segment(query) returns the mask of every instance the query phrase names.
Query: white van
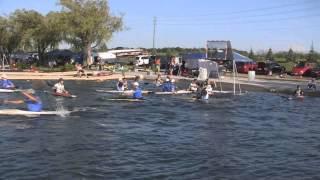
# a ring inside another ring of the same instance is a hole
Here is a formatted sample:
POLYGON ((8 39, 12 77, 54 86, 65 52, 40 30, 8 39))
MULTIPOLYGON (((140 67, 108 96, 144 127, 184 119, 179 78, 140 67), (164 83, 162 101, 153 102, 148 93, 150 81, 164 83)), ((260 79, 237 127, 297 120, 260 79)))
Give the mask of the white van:
POLYGON ((149 65, 149 62, 150 56, 146 55, 139 55, 141 56, 137 56, 136 59, 135 65, 138 66, 149 65))

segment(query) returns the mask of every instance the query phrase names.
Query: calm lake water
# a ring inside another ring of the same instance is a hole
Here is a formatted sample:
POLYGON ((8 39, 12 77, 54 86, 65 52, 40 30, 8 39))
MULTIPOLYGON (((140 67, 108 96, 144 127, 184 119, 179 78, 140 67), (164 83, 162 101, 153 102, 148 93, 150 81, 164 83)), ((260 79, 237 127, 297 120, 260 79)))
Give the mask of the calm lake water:
MULTIPOLYGON (((113 87, 113 83, 78 82, 69 80, 65 85, 79 97, 75 99, 63 99, 53 97, 43 92, 39 93, 47 110, 65 109, 78 111, 66 117, 54 116, 42 116, 33 118, 0 116, 0 179, 158 179, 314 179, 320 179, 320 114, 319 110, 320 98, 306 98, 302 101, 292 100, 274 94, 250 92, 244 96, 211 98, 208 102, 191 101, 190 96, 146 96, 147 101, 134 103, 124 102, 114 102, 105 100, 114 96, 95 92, 96 89, 113 87)), ((32 83, 32 88, 49 90, 45 83, 38 81, 32 83)), ((0 98, 19 98, 20 94, 0 94, 0 98)), ((26 81, 15 82, 26 88, 31 88, 26 81)), ((15 106, 0 105, 2 109, 15 106)))

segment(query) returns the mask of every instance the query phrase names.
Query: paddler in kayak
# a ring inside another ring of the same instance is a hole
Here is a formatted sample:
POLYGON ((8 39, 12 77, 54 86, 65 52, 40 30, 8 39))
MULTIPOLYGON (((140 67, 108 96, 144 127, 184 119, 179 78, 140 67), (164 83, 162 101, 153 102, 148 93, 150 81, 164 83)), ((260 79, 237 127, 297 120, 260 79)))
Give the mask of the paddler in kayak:
POLYGON ((163 81, 161 77, 161 73, 160 75, 159 73, 155 81, 155 85, 158 87, 162 85, 163 81))
POLYGON ((211 95, 213 94, 213 89, 211 83, 209 79, 207 79, 205 83, 205 87, 208 94, 211 95))
POLYGON ((139 87, 139 83, 138 82, 134 82, 133 85, 133 89, 134 93, 133 91, 133 97, 132 95, 133 99, 143 99, 142 92, 140 88, 139 87))
POLYGON ((190 83, 189 88, 189 90, 193 92, 196 92, 198 87, 197 83, 197 79, 195 79, 190 83))
POLYGON ((201 100, 208 100, 209 98, 209 94, 207 90, 207 87, 205 83, 198 83, 198 87, 196 93, 196 99, 201 100))
POLYGON ((120 78, 117 83, 117 91, 121 91, 121 92, 125 90, 125 86, 124 85, 123 80, 124 79, 120 78))
POLYGON ((14 84, 12 83, 13 82, 7 79, 7 75, 6 74, 2 74, 1 77, 0 84, 0 88, 3 89, 12 89, 12 90, 16 88, 14 84))
POLYGON ((24 104, 24 102, 27 106, 28 111, 33 112, 41 112, 43 107, 41 99, 37 96, 33 95, 35 94, 35 91, 33 90, 29 90, 25 92, 21 92, 24 97, 25 95, 26 99, 27 100, 5 100, 4 103, 19 104, 24 104))
POLYGON ((124 90, 128 90, 128 82, 126 78, 125 77, 121 80, 123 81, 124 90))
POLYGON ((65 95, 69 96, 70 95, 68 91, 65 90, 64 84, 64 80, 61 78, 60 78, 57 83, 53 86, 54 93, 58 95, 67 96, 65 95))
POLYGON ((170 80, 168 77, 162 85, 162 91, 165 92, 175 92, 175 88, 174 83, 175 82, 173 78, 170 82, 170 80))
POLYGON ((304 93, 300 87, 300 85, 297 85, 297 89, 295 90, 294 95, 297 97, 303 97, 304 95, 304 93))

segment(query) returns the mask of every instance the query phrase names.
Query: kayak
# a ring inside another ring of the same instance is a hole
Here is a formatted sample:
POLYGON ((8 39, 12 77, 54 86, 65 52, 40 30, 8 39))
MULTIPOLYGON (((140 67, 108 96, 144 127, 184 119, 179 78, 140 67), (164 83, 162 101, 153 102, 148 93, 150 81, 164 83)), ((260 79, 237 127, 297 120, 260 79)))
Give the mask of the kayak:
MULTIPOLYGON (((103 93, 116 94, 133 94, 134 91, 132 90, 121 91, 111 90, 97 90, 95 91, 103 93)), ((142 91, 143 95, 144 94, 154 93, 152 91, 142 91)))
POLYGON ((75 98, 78 96, 74 95, 68 94, 63 93, 65 94, 57 93, 52 93, 53 96, 62 97, 71 98, 75 98))
POLYGON ((146 100, 142 99, 132 99, 126 98, 128 99, 124 99, 118 98, 120 99, 107 99, 105 100, 112 101, 121 101, 134 102, 142 102, 146 100))
POLYGON ((191 94, 194 92, 185 90, 179 90, 181 91, 171 92, 156 92, 153 94, 162 95, 168 95, 183 94, 191 94))
POLYGON ((14 115, 27 116, 31 116, 48 115, 61 115, 59 116, 67 115, 71 113, 70 111, 48 111, 34 112, 22 110, 16 109, 4 109, 0 110, 0 115, 14 115))
POLYGON ((8 89, 0 89, 0 92, 3 93, 9 93, 16 92, 16 90, 8 89))
POLYGON ((222 91, 215 90, 211 91, 211 94, 215 94, 213 93, 220 94, 232 94, 235 92, 233 91, 222 91))
POLYGON ((21 89, 0 89, 0 93, 12 93, 17 92, 28 91, 28 89, 23 89, 25 90, 21 89))
POLYGON ((294 97, 289 97, 288 100, 295 100, 293 99, 299 100, 303 100, 304 98, 304 96, 292 96, 294 97))

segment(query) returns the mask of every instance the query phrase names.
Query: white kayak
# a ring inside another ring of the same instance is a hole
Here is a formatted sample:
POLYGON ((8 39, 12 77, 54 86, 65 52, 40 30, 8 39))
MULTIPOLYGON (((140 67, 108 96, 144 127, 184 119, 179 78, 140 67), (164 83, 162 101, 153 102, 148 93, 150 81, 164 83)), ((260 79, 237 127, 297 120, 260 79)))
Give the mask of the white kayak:
POLYGON ((128 99, 124 99, 118 98, 120 99, 107 99, 105 100, 112 101, 121 101, 134 102, 142 102, 146 100, 142 99, 132 99, 126 98, 128 99))
POLYGON ((156 92, 153 94, 162 95, 168 95, 183 94, 191 94, 194 92, 185 90, 179 90, 181 91, 169 92, 156 92))
POLYGON ((59 97, 72 98, 76 98, 77 96, 76 95, 68 94, 52 93, 53 96, 59 97))
POLYGON ((0 89, 0 93, 11 93, 18 92, 29 91, 32 89, 0 89))
MULTIPOLYGON (((134 91, 132 90, 121 91, 111 90, 97 90, 95 91, 104 93, 115 94, 133 94, 134 91)), ((143 94, 147 94, 152 93, 152 91, 142 91, 143 94)))
POLYGON ((288 100, 303 100, 304 98, 304 96, 295 96, 291 97, 288 97, 288 100))
POLYGON ((233 91, 224 91, 214 90, 210 92, 212 93, 215 94, 213 93, 220 94, 232 94, 235 92, 233 91))
POLYGON ((14 115, 31 116, 48 115, 58 115, 62 116, 67 115, 71 113, 70 111, 49 111, 33 112, 24 110, 14 109, 3 109, 1 110, 0 111, 0 115, 14 115))
POLYGON ((20 92, 24 90, 16 89, 12 90, 14 89, 0 89, 0 93, 7 93, 20 92))

